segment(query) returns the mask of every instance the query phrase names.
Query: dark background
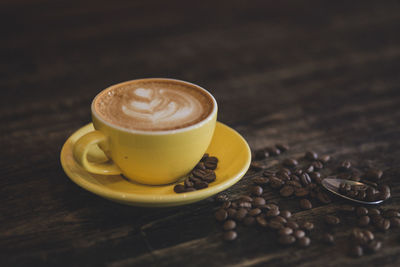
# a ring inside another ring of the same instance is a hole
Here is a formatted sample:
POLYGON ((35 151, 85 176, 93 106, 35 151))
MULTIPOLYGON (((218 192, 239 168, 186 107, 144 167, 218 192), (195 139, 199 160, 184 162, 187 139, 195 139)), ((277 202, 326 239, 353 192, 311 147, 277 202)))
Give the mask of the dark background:
MULTIPOLYGON (((0 261, 4 266, 27 265, 66 265, 70 266, 99 265, 123 266, 130 265, 252 266, 277 265, 364 265, 369 264, 400 265, 399 231, 378 235, 385 243, 381 252, 358 259, 346 257, 346 246, 324 247, 316 241, 306 250, 277 247, 273 236, 253 229, 240 232, 239 239, 232 244, 222 242, 213 215, 216 205, 213 198, 184 207, 161 209, 134 208, 109 202, 81 189, 68 179, 59 164, 59 153, 64 142, 76 129, 89 122, 91 99, 101 90, 114 83, 143 77, 170 77, 189 81, 207 88, 219 102, 219 120, 238 130, 255 150, 278 142, 290 143, 294 154, 310 149, 353 161, 360 169, 374 167, 383 169, 385 182, 392 184, 393 196, 385 205, 399 208, 400 140, 400 1, 82 1, 51 1, 3 0, 0 4, 1 39, 0 44, 0 148, 0 261)), ((226 193, 233 196, 243 193, 246 177, 226 193)), ((316 218, 335 205, 331 204, 302 215, 316 218)))

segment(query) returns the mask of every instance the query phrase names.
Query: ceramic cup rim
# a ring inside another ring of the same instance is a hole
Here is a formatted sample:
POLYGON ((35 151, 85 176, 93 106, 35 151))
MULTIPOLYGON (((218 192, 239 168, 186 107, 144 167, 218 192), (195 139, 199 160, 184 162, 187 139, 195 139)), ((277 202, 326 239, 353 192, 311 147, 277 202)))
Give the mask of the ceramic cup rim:
POLYGON ((151 135, 165 135, 181 133, 185 132, 202 127, 205 124, 212 120, 217 112, 218 108, 217 103, 213 95, 201 86, 185 81, 177 79, 167 78, 144 78, 140 79, 135 79, 115 84, 108 87, 97 94, 93 100, 91 105, 91 109, 92 115, 96 117, 97 120, 111 128, 117 129, 121 131, 134 134, 151 135), (150 80, 167 81, 179 83, 194 87, 207 95, 211 101, 213 105, 212 110, 207 117, 200 121, 192 125, 185 127, 176 129, 166 130, 161 130, 151 131, 131 129, 116 125, 109 122, 104 119, 97 113, 95 109, 95 105, 96 99, 106 91, 112 90, 113 88, 136 82, 148 81, 150 80))

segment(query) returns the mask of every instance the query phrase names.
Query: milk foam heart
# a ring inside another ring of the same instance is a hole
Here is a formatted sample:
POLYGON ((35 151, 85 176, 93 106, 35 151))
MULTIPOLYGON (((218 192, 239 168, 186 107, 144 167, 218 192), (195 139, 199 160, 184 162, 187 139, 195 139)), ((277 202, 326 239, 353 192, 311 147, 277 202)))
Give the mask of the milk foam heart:
POLYGON ((134 82, 110 88, 105 90, 96 97, 94 104, 95 109, 105 120, 122 127, 130 129, 153 131, 177 129, 192 125, 204 119, 211 113, 213 106, 213 102, 207 94, 193 85, 172 81, 142 80, 139 82, 134 82))

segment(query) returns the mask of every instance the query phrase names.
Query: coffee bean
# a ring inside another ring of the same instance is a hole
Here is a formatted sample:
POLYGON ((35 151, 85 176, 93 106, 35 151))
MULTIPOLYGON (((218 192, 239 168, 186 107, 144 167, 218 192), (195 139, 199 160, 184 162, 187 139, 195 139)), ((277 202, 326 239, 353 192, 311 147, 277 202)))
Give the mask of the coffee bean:
POLYGON ((355 207, 347 204, 343 204, 345 205, 341 205, 339 208, 340 211, 349 212, 355 211, 355 207))
POLYGON ((228 200, 226 200, 222 203, 221 208, 223 209, 227 209, 231 206, 232 202, 228 200))
POLYGON ((280 214, 280 210, 278 209, 272 209, 266 212, 266 214, 267 217, 275 217, 279 215, 280 214))
POLYGON ((294 221, 288 221, 286 224, 286 226, 291 228, 294 229, 294 230, 299 228, 299 225, 294 221))
POLYGON ((278 189, 283 186, 284 182, 280 179, 276 177, 272 176, 271 178, 270 176, 270 186, 274 189, 278 189))
POLYGON ((299 239, 298 238, 298 242, 299 246, 304 247, 308 247, 310 245, 311 241, 309 237, 305 236, 303 237, 299 239))
POLYGON ((283 225, 287 223, 287 220, 281 216, 275 216, 277 217, 273 217, 270 222, 274 221, 279 223, 283 224, 283 225))
POLYGON ((379 215, 381 214, 379 209, 375 208, 369 208, 368 210, 368 214, 371 215, 379 215))
POLYGON ((294 171, 294 175, 299 176, 303 173, 303 170, 301 169, 297 169, 294 171))
POLYGON ((302 175, 301 173, 300 179, 301 183, 305 186, 306 186, 311 183, 311 179, 309 175, 307 173, 303 173, 302 175))
POLYGON ((279 243, 283 245, 289 245, 295 243, 296 239, 294 236, 290 235, 281 235, 278 240, 279 243))
POLYGON ((319 156, 319 160, 324 163, 326 163, 330 161, 331 157, 328 155, 324 155, 320 157, 319 156))
POLYGON ((316 179, 321 178, 321 174, 318 172, 314 171, 310 173, 309 174, 310 178, 315 181, 316 179))
POLYGON ((309 174, 313 172, 314 170, 314 166, 312 165, 310 165, 304 169, 304 172, 309 173, 309 174))
POLYGON ((267 220, 262 216, 260 215, 255 218, 258 225, 260 225, 262 227, 266 227, 268 224, 267 220))
POLYGON ((216 179, 216 175, 214 171, 208 171, 206 175, 200 179, 202 179, 202 180, 208 183, 211 183, 215 181, 216 179))
POLYGON ((298 165, 298 164, 297 160, 290 158, 288 158, 283 161, 283 165, 287 166, 288 167, 292 168, 298 165))
POLYGON ((352 230, 350 234, 350 237, 353 242, 353 243, 358 244, 364 245, 365 244, 369 241, 364 232, 364 231, 361 230, 357 228, 356 228, 352 230))
POLYGON ((265 205, 266 202, 264 198, 260 197, 256 197, 253 202, 255 206, 259 207, 260 206, 265 205))
POLYGON ((332 202, 332 201, 328 194, 322 191, 320 191, 317 193, 317 197, 319 201, 325 204, 328 204, 332 202))
POLYGON ((301 188, 302 188, 302 186, 299 182, 294 180, 289 180, 291 181, 288 181, 284 184, 292 186, 296 189, 301 188))
POLYGON ((360 227, 364 227, 368 225, 369 225, 370 221, 370 217, 366 215, 359 217, 358 220, 358 224, 360 227))
POLYGON ((298 197, 303 197, 308 195, 309 193, 309 189, 305 188, 296 188, 295 191, 295 195, 298 197))
POLYGON ((252 182, 257 185, 265 185, 269 183, 269 179, 265 177, 262 177, 258 176, 253 178, 252 177, 252 182))
POLYGON ((278 205, 271 203, 270 203, 260 206, 262 209, 270 210, 275 209, 279 210, 279 206, 276 206, 278 205))
POLYGON ((223 229, 226 231, 232 230, 236 228, 236 222, 233 220, 227 220, 223 225, 223 229))
POLYGON ((312 206, 311 202, 307 199, 301 199, 300 202, 300 207, 303 209, 308 210, 312 208, 312 206))
POLYGON ((320 161, 316 161, 312 162, 312 164, 315 170, 320 170, 324 167, 322 162, 320 161))
POLYGON ((228 218, 234 218, 237 211, 236 209, 230 208, 227 210, 228 218))
POLYGON ((368 214, 368 209, 364 207, 357 207, 356 212, 356 214, 358 217, 363 216, 368 214))
POLYGON ((242 221, 246 216, 248 212, 245 208, 240 208, 235 214, 235 219, 239 221, 242 221))
POLYGON ((284 197, 288 197, 292 195, 294 192, 294 187, 292 186, 286 185, 280 189, 280 195, 284 197))
POLYGON ((367 252, 372 253, 374 253, 380 250, 382 246, 382 242, 380 241, 375 240, 373 241, 372 241, 366 245, 366 248, 367 252))
POLYGON ((232 241, 236 239, 237 237, 237 233, 234 231, 228 231, 224 233, 223 238, 226 241, 232 241))
POLYGON ((269 153, 263 149, 259 149, 261 150, 257 150, 255 153, 255 157, 257 160, 261 160, 266 158, 269 157, 269 153))
POLYGON ((290 149, 289 145, 285 144, 276 144, 275 146, 282 152, 284 152, 290 149))
POLYGON ((383 213, 383 217, 388 218, 396 217, 400 217, 400 212, 398 210, 392 209, 387 209, 389 210, 385 210, 383 213))
POLYGON ((314 228, 314 224, 311 222, 308 221, 304 222, 301 226, 301 228, 308 231, 312 231, 314 228))
POLYGON ((312 161, 315 160, 319 159, 318 158, 318 154, 316 152, 312 151, 307 151, 305 154, 305 158, 312 161))
POLYGON ((299 239, 304 237, 305 236, 305 232, 302 230, 298 230, 300 229, 296 230, 295 230, 293 235, 294 235, 296 239, 299 239))
POLYGON ((270 177, 275 175, 275 171, 271 170, 264 170, 263 174, 261 174, 265 177, 270 177))
POLYGON ((280 216, 281 216, 286 219, 289 219, 291 216, 292 215, 290 211, 288 210, 284 210, 280 211, 280 216))
POLYGON ((239 207, 242 208, 252 208, 252 204, 249 202, 244 201, 240 201, 238 204, 239 207))
POLYGON ((257 185, 258 186, 253 186, 251 189, 251 193, 256 196, 261 196, 263 192, 263 188, 261 186, 257 185))
POLYGON ((208 183, 207 182, 203 182, 204 181, 200 182, 196 182, 194 185, 194 188, 197 189, 203 189, 208 187, 208 183))
POLYGON ((325 218, 325 222, 329 225, 336 225, 340 223, 340 219, 337 217, 333 215, 326 215, 325 218))
POLYGON ((255 208, 251 210, 248 212, 249 217, 250 216, 256 216, 260 214, 262 212, 261 209, 257 208, 255 208))
POLYGON ((278 148, 274 147, 266 147, 265 150, 271 155, 275 156, 280 154, 281 152, 278 148))
POLYGON ((268 227, 272 228, 270 229, 278 230, 284 227, 284 225, 283 224, 276 221, 271 220, 268 224, 268 227))
POLYGON ((254 225, 256 221, 254 217, 246 217, 243 221, 244 225, 249 226, 254 225))
POLYGON ((260 171, 266 168, 266 167, 263 163, 257 162, 251 162, 250 167, 252 170, 256 171, 260 171))
POLYGON ((290 175, 291 175, 291 171, 287 168, 281 168, 281 169, 277 171, 275 175, 279 177, 290 175))
POLYGON ((381 215, 372 215, 371 217, 370 215, 372 223, 376 226, 384 219, 381 215))
POLYGON ((377 183, 369 181, 370 180, 363 180, 363 183, 373 187, 377 187, 379 185, 377 183))
POLYGON ((187 177, 184 181, 184 184, 185 188, 189 188, 194 186, 194 183, 188 178, 187 177))
POLYGON ((293 233, 293 229, 288 227, 283 227, 285 228, 281 228, 278 233, 281 235, 289 235, 293 233))
POLYGON ((390 227, 390 220, 388 219, 383 219, 379 221, 376 226, 379 229, 377 230, 383 231, 387 231, 390 227))
POLYGON ((323 243, 324 242, 328 244, 334 244, 335 242, 334 236, 332 234, 326 233, 322 236, 323 243))
POLYGON ((204 164, 207 169, 211 169, 212 170, 216 169, 218 162, 218 158, 214 157, 208 157, 204 160, 204 164))
POLYGON ((181 193, 185 192, 185 186, 181 184, 178 184, 174 186, 174 191, 177 193, 181 193))
POLYGON ((228 218, 228 214, 226 210, 222 209, 220 209, 215 212, 215 217, 217 221, 224 221, 228 218))
POLYGON ((239 202, 253 202, 253 198, 251 196, 247 195, 241 195, 239 198, 239 202))
POLYGON ((363 250, 361 246, 357 245, 352 247, 351 246, 350 254, 354 257, 361 257, 363 254, 363 250))
POLYGON ((374 188, 370 187, 366 189, 366 200, 371 202, 376 200, 377 189, 376 191, 374 188))
POLYGON ((390 217, 390 224, 392 228, 399 228, 400 226, 400 218, 396 217, 392 217, 391 219, 390 217))
POLYGON ((341 171, 346 171, 350 169, 351 167, 351 162, 347 160, 344 161, 340 164, 339 169, 341 171))
POLYGON ((376 181, 380 180, 383 174, 383 172, 384 171, 375 169, 371 169, 367 171, 364 176, 365 178, 371 180, 376 181))

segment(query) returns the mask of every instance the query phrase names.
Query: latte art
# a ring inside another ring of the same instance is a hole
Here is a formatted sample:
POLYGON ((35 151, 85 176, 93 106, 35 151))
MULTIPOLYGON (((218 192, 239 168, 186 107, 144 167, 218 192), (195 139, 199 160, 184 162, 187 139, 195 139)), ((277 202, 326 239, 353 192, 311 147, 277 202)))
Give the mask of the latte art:
POLYGON ((124 128, 155 131, 160 130, 179 129, 197 123, 209 115, 212 109, 212 103, 205 93, 193 88, 188 85, 176 84, 172 82, 154 82, 149 82, 135 83, 115 88, 100 95, 95 102, 95 109, 105 119, 124 128))

